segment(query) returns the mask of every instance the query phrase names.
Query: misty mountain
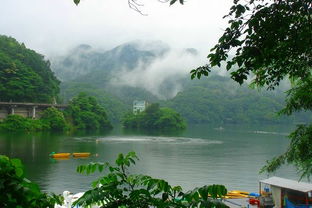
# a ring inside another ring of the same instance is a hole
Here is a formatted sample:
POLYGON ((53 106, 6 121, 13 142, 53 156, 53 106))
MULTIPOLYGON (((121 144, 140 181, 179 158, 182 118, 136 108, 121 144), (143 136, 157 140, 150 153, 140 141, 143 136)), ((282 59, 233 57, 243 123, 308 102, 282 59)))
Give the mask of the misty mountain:
POLYGON ((123 114, 131 109, 132 104, 134 99, 145 100, 156 103, 159 99, 149 91, 141 87, 131 86, 116 80, 120 74, 126 74, 138 68, 142 69, 146 69, 151 63, 157 59, 161 59, 170 49, 166 44, 157 41, 146 43, 135 41, 134 42, 126 43, 107 51, 103 51, 94 49, 90 46, 85 44, 80 45, 69 51, 67 55, 53 59, 52 67, 57 76, 63 81, 61 85, 61 95, 65 103, 81 91, 97 97, 99 101, 107 110, 108 115, 112 121, 119 121, 123 114))
MULTIPOLYGON (((109 93, 122 99, 124 103, 131 105, 134 99, 142 99, 154 102, 160 99, 165 99, 174 97, 181 88, 180 86, 188 73, 185 69, 181 70, 182 67, 171 61, 174 57, 178 61, 177 57, 186 57, 186 60, 192 62, 194 57, 198 55, 197 49, 190 48, 174 51, 169 48, 166 44, 159 41, 145 43, 138 41, 126 43, 107 51, 94 50, 90 45, 80 45, 73 49, 65 56, 52 59, 52 68, 56 75, 63 81, 62 85, 62 89, 68 89, 76 86, 80 84, 84 84, 93 88, 102 89, 109 93)), ((64 98, 67 100, 68 96, 64 98)))
POLYGON ((73 80, 77 78, 81 77, 90 73, 98 73, 102 72, 109 73, 118 71, 123 70, 129 70, 133 69, 142 63, 144 67, 145 66, 152 62, 152 61, 158 57, 162 57, 169 49, 169 47, 163 43, 159 42, 146 44, 145 48, 142 43, 138 41, 134 41, 120 45, 110 50, 105 51, 101 50, 93 49, 90 45, 82 44, 74 48, 68 52, 65 56, 52 58, 52 68, 56 75, 60 80, 65 81, 73 80), (157 49, 154 45, 158 45, 157 49))
POLYGON ((53 68, 60 77, 60 70, 64 70, 62 74, 67 74, 69 78, 61 84, 61 94, 65 101, 82 91, 97 97, 107 110, 112 121, 119 121, 124 113, 131 110, 133 100, 145 100, 151 103, 158 102, 163 106, 173 108, 191 123, 262 123, 303 122, 311 118, 311 114, 305 115, 301 114, 296 116, 279 118, 274 114, 283 108, 285 95, 282 90, 268 91, 264 90, 258 91, 250 88, 246 85, 241 86, 226 76, 220 76, 214 73, 208 78, 204 77, 200 80, 190 80, 189 72, 193 63, 196 66, 200 65, 198 58, 199 54, 196 49, 191 48, 179 50, 173 50, 163 44, 156 45, 140 44, 137 42, 131 42, 116 47, 108 51, 100 52, 87 45, 81 45, 71 51, 67 56, 63 57, 58 69, 53 68))
POLYGON ((306 122, 312 119, 312 114, 303 113, 295 114, 289 117, 285 116, 278 116, 277 114, 284 106, 285 93, 277 88, 275 91, 268 91, 265 89, 258 90, 252 89, 246 85, 240 85, 232 80, 230 78, 216 75, 211 75, 207 78, 205 77, 200 80, 195 79, 184 83, 184 90, 180 92, 172 99, 162 102, 163 106, 169 107, 174 109, 178 112, 191 123, 212 123, 223 124, 230 123, 234 124, 239 123, 265 124, 272 123, 299 123, 306 122))

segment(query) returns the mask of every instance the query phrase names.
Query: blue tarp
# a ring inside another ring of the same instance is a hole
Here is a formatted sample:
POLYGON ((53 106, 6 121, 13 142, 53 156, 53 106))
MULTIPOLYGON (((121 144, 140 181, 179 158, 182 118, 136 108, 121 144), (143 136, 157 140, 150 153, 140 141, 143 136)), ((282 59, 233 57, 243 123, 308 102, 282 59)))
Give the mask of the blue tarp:
POLYGON ((312 205, 301 204, 297 205, 294 204, 287 199, 285 199, 285 204, 286 202, 285 208, 312 208, 312 205))

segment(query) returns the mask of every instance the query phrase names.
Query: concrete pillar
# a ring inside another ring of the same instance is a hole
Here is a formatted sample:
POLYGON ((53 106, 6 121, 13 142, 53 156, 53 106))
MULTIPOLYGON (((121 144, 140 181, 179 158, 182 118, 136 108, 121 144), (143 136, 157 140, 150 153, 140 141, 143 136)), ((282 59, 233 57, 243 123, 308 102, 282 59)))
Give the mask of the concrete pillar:
POLYGON ((33 106, 32 111, 32 118, 35 119, 36 117, 36 107, 38 106, 33 106))

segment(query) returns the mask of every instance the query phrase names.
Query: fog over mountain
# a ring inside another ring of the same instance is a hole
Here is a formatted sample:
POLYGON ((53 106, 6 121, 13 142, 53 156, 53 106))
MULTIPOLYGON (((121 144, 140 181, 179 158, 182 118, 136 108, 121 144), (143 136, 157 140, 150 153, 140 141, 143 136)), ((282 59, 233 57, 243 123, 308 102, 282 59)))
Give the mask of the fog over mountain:
POLYGON ((284 92, 290 84, 286 81, 281 83, 282 87, 272 91, 250 89, 246 83, 242 86, 230 79, 230 73, 225 70, 223 65, 217 69, 213 69, 208 78, 204 77, 199 80, 190 80, 190 70, 206 63, 204 57, 198 50, 191 48, 174 48, 161 41, 142 41, 136 40, 119 45, 107 50, 96 48, 86 44, 82 44, 68 51, 66 55, 52 58, 52 68, 58 77, 63 81, 61 85, 61 95, 65 102, 80 92, 85 92, 98 98, 100 102, 108 111, 109 117, 116 122, 122 118, 123 114, 131 109, 134 100, 145 100, 151 103, 157 102, 164 106, 171 107, 181 114, 188 121, 192 123, 264 123, 301 122, 310 119, 310 114, 297 114, 291 117, 278 118, 275 113, 283 108, 285 96, 284 92))
POLYGON ((174 97, 178 92, 182 90, 182 80, 188 77, 190 70, 204 63, 205 61, 197 50, 193 48, 180 49, 170 48, 166 43, 159 41, 143 42, 145 41, 133 41, 115 47, 110 50, 95 49, 89 45, 82 44, 69 51, 65 56, 52 58, 52 69, 60 80, 65 81, 74 81, 89 82, 103 88, 111 88, 126 87, 141 88, 151 93, 161 99, 166 99, 174 97), (93 80, 89 79, 94 76, 93 80))

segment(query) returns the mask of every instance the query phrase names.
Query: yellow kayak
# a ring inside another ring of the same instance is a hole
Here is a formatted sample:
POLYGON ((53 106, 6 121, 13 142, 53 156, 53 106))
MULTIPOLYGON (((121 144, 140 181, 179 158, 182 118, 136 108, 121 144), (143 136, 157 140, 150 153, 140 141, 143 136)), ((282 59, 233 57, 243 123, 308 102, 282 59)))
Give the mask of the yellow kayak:
POLYGON ((73 157, 88 157, 92 154, 91 153, 87 152, 82 152, 80 153, 73 153, 73 157))
POLYGON ((55 158, 66 158, 70 157, 71 153, 55 153, 50 155, 52 156, 50 157, 55 158))
POLYGON ((234 199, 239 198, 248 198, 249 194, 249 192, 237 190, 232 190, 234 191, 229 191, 226 196, 226 198, 230 198, 234 199))

